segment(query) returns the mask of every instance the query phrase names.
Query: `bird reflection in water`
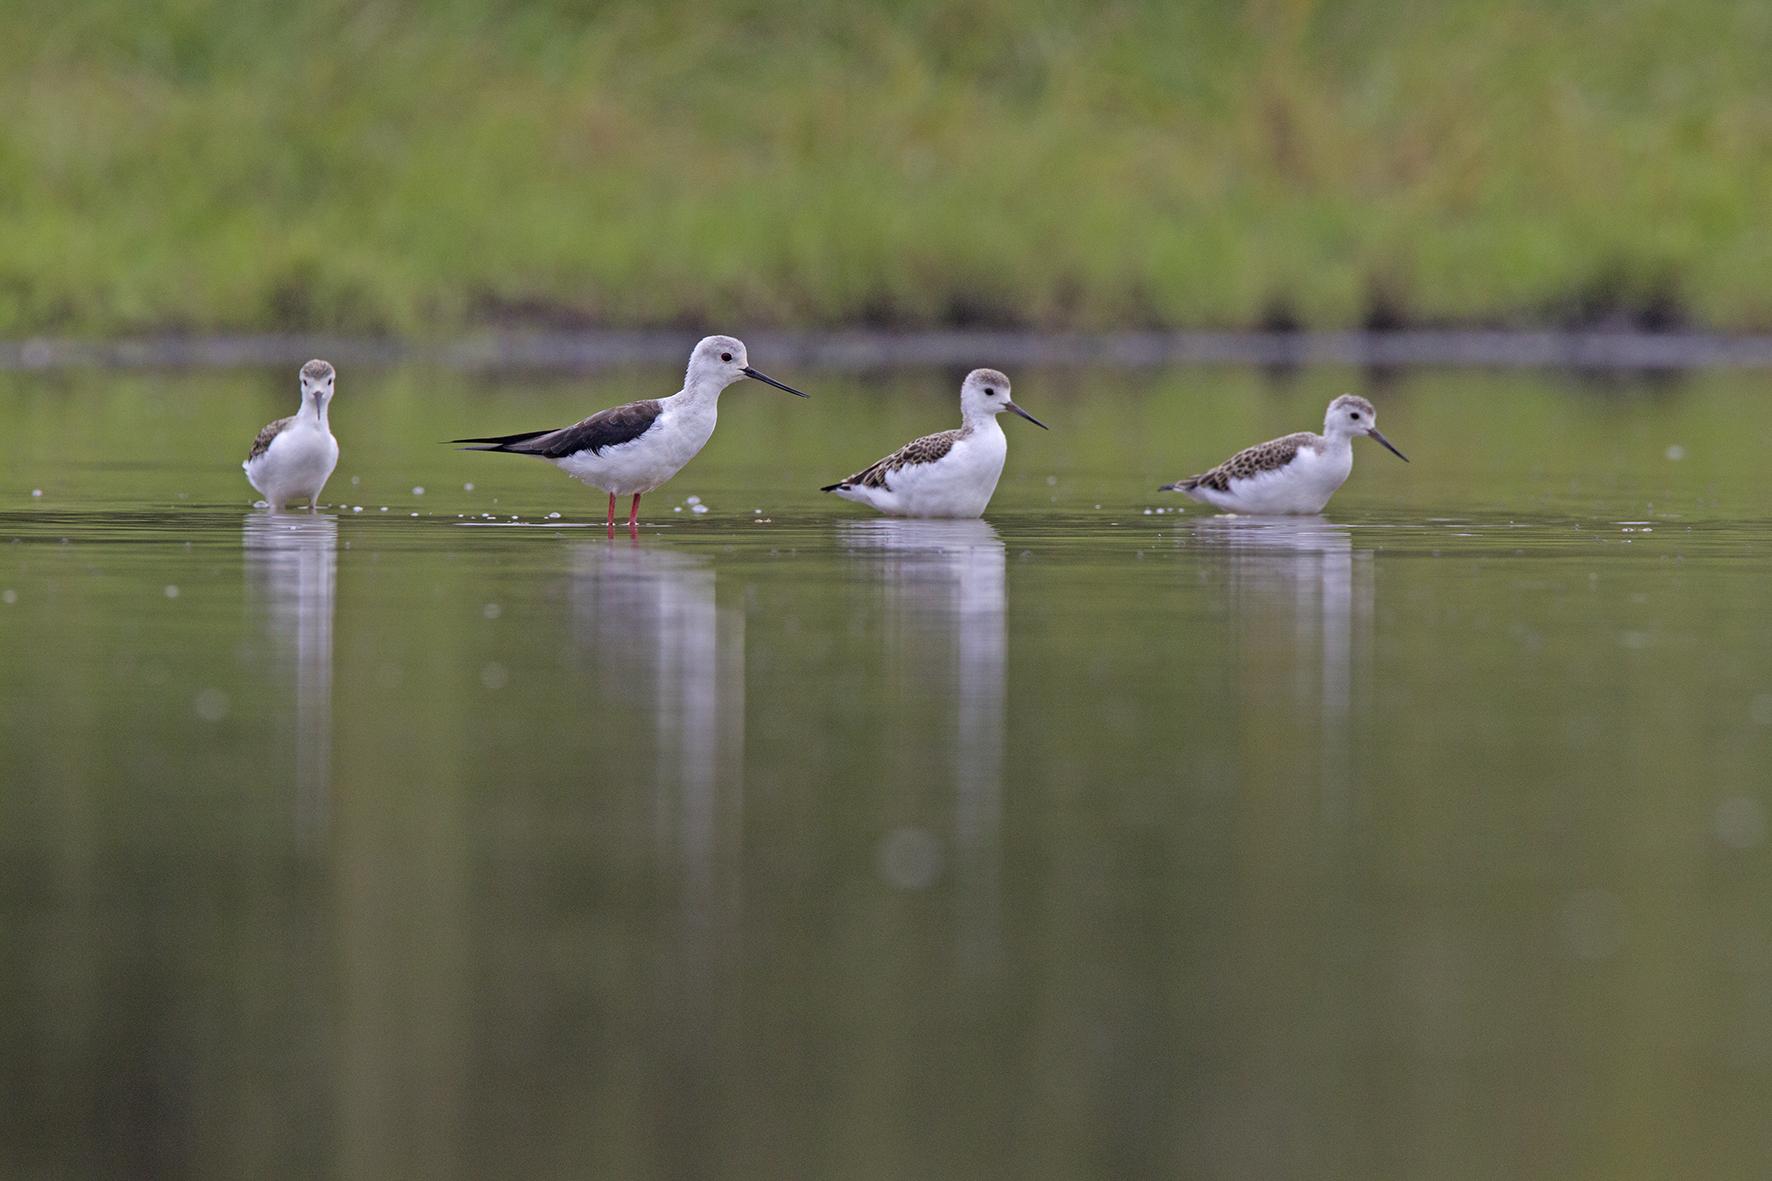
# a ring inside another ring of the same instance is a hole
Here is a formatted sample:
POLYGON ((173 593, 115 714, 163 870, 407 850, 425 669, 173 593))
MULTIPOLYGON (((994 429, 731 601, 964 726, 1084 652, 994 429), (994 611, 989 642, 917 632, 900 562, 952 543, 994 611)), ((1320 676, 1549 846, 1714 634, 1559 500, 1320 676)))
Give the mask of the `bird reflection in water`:
POLYGON ((574 547, 571 560, 574 638, 610 699, 650 701, 655 726, 656 790, 651 796, 652 824, 661 866, 675 864, 681 877, 686 954, 704 961, 717 929, 736 930, 723 908, 737 908, 739 891, 738 858, 743 806, 744 622, 742 612, 717 606, 715 566, 698 556, 602 540, 574 547))
MULTIPOLYGON (((983 520, 880 520, 841 523, 841 540, 852 553, 880 569, 886 642, 896 646, 892 663, 917 670, 917 692, 953 695, 952 776, 954 793, 951 832, 962 957, 969 967, 985 968, 995 961, 998 952, 1000 851, 1007 667, 1005 546, 994 530, 983 520)), ((896 886, 921 888, 940 870, 940 836, 902 828, 886 834, 880 856, 882 874, 896 886)))
POLYGON ((1198 518, 1183 538, 1208 551, 1224 551, 1230 604, 1244 636, 1257 637, 1291 665, 1293 692, 1288 708, 1294 716, 1307 720, 1320 756, 1321 804, 1325 823, 1345 823, 1353 775, 1350 735, 1356 636, 1369 636, 1374 591, 1369 555, 1353 549, 1351 530, 1320 517, 1216 517, 1198 518))
POLYGON ((293 756, 297 829, 305 837, 318 838, 327 824, 330 789, 332 715, 333 628, 335 605, 337 522, 333 516, 280 514, 267 511, 248 514, 244 521, 243 543, 250 602, 262 621, 266 641, 280 675, 293 674, 295 731, 293 756))

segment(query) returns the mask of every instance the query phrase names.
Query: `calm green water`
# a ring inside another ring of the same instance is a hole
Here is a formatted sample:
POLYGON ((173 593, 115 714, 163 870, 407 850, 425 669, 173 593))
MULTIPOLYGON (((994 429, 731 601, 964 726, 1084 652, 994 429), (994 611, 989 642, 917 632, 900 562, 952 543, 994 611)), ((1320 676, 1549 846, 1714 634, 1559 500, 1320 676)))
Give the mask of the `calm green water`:
POLYGON ((0 998, 5 1166, 12 1175, 794 1177, 1753 1176, 1772 1168, 1772 471, 1772 404, 1756 375, 1602 387, 1534 376, 1411 375, 1375 388, 1352 373, 1015 373, 1017 398, 1055 430, 1010 421, 1010 467, 987 522, 886 523, 811 490, 954 416, 950 376, 797 373, 755 358, 815 400, 736 388, 709 451, 645 507, 638 541, 603 535, 601 499, 532 460, 452 452, 434 439, 550 425, 671 384, 671 373, 522 379, 346 369, 333 413, 345 455, 319 517, 254 513, 237 462, 259 424, 292 408, 293 374, 0 376, 0 998), (1351 482, 1322 519, 1226 520, 1150 491, 1244 443, 1318 422, 1329 395, 1368 391, 1411 465, 1362 445, 1351 482))

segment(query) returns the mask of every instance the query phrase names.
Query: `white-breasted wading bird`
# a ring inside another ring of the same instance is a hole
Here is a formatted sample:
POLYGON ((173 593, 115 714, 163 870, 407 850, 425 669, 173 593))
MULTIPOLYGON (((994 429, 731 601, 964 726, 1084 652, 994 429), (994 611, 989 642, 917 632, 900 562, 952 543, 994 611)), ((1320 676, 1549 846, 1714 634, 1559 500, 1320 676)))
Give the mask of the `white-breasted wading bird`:
POLYGON ((1407 458, 1377 430, 1375 410, 1367 399, 1346 393, 1332 400, 1326 411, 1324 433, 1299 432, 1246 448, 1212 469, 1160 487, 1158 491, 1180 491, 1197 500, 1233 513, 1252 515, 1311 514, 1320 512, 1351 473, 1353 437, 1367 435, 1406 462, 1407 458))
POLYGON ((1010 380, 997 369, 977 369, 968 374, 961 387, 962 427, 918 438, 846 479, 820 489, 897 517, 976 518, 983 513, 993 494, 1005 462, 1007 442, 996 416, 1006 409, 1047 430, 1044 424, 1011 401, 1010 380))
POLYGON ((605 491, 609 495, 607 523, 613 529, 617 496, 632 496, 628 527, 634 533, 641 496, 660 487, 678 473, 707 443, 715 429, 719 394, 731 384, 748 377, 804 398, 809 396, 750 367, 744 343, 730 336, 710 336, 700 341, 691 353, 682 390, 668 397, 633 402, 599 412, 571 426, 492 437, 455 439, 451 443, 472 444, 463 450, 508 452, 544 458, 575 479, 605 491))
POLYGON ((317 498, 337 464, 340 448, 329 427, 328 409, 335 387, 335 370, 327 361, 315 359, 305 363, 300 372, 301 404, 297 414, 269 423, 258 433, 242 466, 251 485, 263 494, 269 507, 276 511, 292 500, 307 500, 311 512, 317 507, 317 498))

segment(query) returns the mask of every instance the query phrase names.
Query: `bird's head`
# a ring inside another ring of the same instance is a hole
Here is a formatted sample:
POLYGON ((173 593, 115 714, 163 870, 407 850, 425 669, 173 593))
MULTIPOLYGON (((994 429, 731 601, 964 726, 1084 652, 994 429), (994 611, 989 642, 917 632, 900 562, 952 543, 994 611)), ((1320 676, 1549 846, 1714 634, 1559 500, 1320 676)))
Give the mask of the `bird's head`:
POLYGON ((308 362, 301 368, 300 377, 303 404, 312 406, 316 412, 323 413, 327 408, 334 394, 336 373, 332 365, 324 360, 315 359, 308 362))
POLYGON ((707 337, 700 341, 692 352, 687 371, 685 389, 710 389, 717 392, 744 378, 756 380, 801 397, 808 397, 803 392, 769 377, 750 366, 746 347, 742 341, 730 336, 717 335, 707 337))
POLYGON ((1365 398, 1349 394, 1345 394, 1333 399, 1326 412, 1324 434, 1332 438, 1351 438, 1358 435, 1368 435, 1407 463, 1407 458, 1379 432, 1376 426, 1376 413, 1372 404, 1365 398))
POLYGON ((963 416, 967 419, 992 416, 1007 410, 1045 429, 1045 425, 1012 401, 1010 382, 1006 375, 998 370, 980 368, 969 373, 962 384, 961 399, 963 416))

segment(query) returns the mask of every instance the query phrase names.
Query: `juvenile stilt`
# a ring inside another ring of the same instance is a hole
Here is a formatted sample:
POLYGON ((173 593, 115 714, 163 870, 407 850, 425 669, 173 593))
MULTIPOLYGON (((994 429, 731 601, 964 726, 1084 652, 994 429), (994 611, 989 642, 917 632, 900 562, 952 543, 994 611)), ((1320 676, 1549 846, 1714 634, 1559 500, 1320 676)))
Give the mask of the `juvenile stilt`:
POLYGON ((1005 409, 1045 429, 1045 425, 1010 400, 1010 380, 1000 371, 980 368, 966 376, 961 390, 962 427, 921 437, 852 476, 820 489, 895 516, 966 518, 980 517, 994 493, 1006 456, 1006 439, 996 417, 1005 409))
POLYGON ((272 511, 280 511, 287 503, 308 500, 311 513, 317 511, 318 496, 336 466, 339 450, 329 426, 328 407, 334 391, 335 371, 329 363, 316 359, 305 364, 300 372, 301 404, 296 415, 270 423, 259 432, 242 467, 251 485, 262 493, 272 511))
POLYGON ((1159 491, 1180 491, 1194 499, 1232 513, 1249 515, 1310 514, 1320 512, 1351 473, 1353 437, 1366 435, 1407 463, 1407 459, 1375 426, 1375 408, 1363 397, 1345 394, 1332 400, 1326 411, 1324 433, 1298 432, 1247 448, 1208 471, 1162 486, 1159 491))

